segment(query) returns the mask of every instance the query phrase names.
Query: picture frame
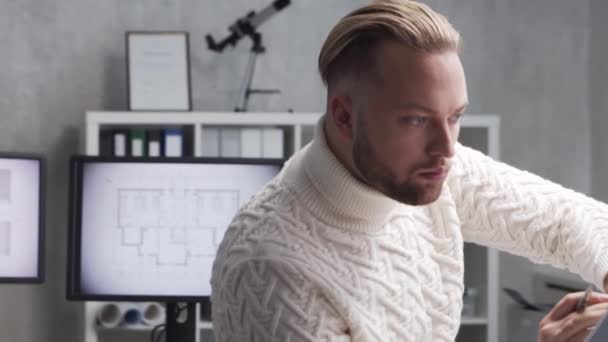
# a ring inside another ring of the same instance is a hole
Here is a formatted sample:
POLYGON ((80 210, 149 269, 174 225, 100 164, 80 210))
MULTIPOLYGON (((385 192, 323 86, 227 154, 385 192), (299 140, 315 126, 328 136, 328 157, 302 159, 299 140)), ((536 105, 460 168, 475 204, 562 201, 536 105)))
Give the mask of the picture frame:
POLYGON ((192 111, 189 45, 189 33, 184 31, 127 31, 125 35, 126 44, 127 74, 127 89, 128 107, 130 111, 192 111))

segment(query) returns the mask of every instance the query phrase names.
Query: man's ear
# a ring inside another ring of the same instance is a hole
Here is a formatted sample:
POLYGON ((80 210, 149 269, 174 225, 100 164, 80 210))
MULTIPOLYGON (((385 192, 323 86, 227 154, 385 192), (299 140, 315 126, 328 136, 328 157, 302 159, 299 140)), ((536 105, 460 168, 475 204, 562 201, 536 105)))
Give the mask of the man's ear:
POLYGON ((330 98, 330 117, 339 135, 352 141, 354 134, 354 117, 352 101, 349 95, 335 95, 330 98))

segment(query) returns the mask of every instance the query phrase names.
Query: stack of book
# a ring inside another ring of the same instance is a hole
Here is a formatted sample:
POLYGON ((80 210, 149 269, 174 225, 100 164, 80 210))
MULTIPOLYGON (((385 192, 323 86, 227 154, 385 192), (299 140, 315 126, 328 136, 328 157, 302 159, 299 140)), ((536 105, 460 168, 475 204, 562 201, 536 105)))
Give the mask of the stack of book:
MULTIPOLYGON (((201 156, 219 158, 266 158, 281 159, 285 157, 284 140, 284 129, 275 127, 249 127, 227 126, 204 126, 201 132, 201 156)), ((124 157, 128 156, 135 157, 171 157, 192 156, 192 142, 184 135, 185 131, 183 127, 159 128, 125 127, 126 128, 105 129, 100 132, 100 155, 124 157)))
POLYGON ((106 130, 101 130, 100 143, 100 155, 125 157, 123 156, 144 157, 158 157, 162 156, 169 157, 179 157, 184 156, 184 134, 183 129, 179 127, 173 128, 138 128, 129 128, 106 130))
POLYGON ((202 130, 202 157, 209 157, 248 158, 276 158, 281 159, 285 157, 284 144, 284 129, 273 127, 223 127, 205 126, 202 130))

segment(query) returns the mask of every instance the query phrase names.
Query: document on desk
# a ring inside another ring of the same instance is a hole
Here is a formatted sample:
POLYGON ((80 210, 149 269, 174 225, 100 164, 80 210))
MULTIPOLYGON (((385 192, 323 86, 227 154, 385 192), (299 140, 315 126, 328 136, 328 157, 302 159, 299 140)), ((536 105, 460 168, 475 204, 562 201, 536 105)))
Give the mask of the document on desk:
POLYGON ((600 321, 591 334, 585 341, 588 342, 603 342, 608 341, 608 315, 605 315, 600 321))

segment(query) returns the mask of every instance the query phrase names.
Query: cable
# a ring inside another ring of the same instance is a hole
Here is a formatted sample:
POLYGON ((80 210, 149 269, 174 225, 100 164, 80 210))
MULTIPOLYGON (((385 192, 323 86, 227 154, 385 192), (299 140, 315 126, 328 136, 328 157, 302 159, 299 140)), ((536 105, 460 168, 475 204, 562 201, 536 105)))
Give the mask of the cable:
POLYGON ((165 329, 166 324, 164 322, 153 327, 152 331, 151 329, 150 342, 156 342, 159 340, 157 335, 156 337, 157 332, 161 337, 165 329))
MULTIPOLYGON (((150 337, 150 342, 160 342, 164 334, 166 337, 166 331, 167 325, 166 323, 162 323, 157 325, 152 329, 150 337)), ((172 316, 166 318, 172 320, 176 320, 180 316, 182 312, 188 309, 188 303, 182 303, 180 302, 175 305, 173 312, 168 313, 172 316)))
POLYGON ((166 335, 166 329, 164 329, 160 331, 155 341, 153 342, 160 342, 162 339, 163 335, 167 336, 166 335))

